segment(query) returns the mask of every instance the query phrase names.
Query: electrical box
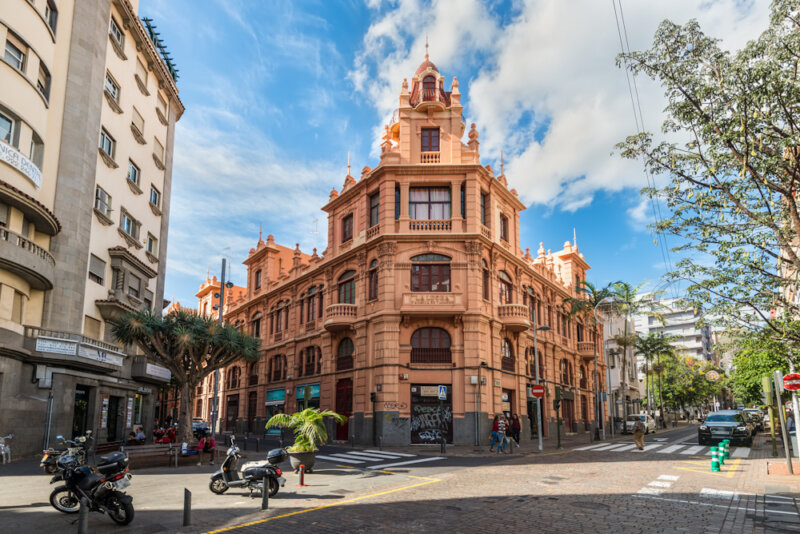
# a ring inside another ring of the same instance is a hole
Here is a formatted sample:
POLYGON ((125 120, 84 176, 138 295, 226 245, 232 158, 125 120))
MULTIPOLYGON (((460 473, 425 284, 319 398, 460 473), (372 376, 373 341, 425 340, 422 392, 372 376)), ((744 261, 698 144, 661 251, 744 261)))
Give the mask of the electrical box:
POLYGON ((479 384, 478 383, 478 377, 476 376, 470 376, 470 384, 475 385, 479 384))

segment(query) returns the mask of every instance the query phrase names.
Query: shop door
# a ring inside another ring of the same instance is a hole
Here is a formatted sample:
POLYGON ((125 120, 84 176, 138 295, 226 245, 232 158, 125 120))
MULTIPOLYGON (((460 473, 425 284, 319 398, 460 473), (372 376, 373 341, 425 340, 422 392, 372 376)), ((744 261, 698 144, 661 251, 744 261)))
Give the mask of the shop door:
POLYGON ((121 440, 121 436, 118 435, 121 430, 120 419, 119 414, 122 408, 121 398, 116 396, 109 396, 108 417, 108 442, 121 440))
POLYGON ((231 431, 235 431, 235 424, 238 417, 238 405, 239 395, 237 394, 235 395, 229 395, 227 400, 226 415, 226 430, 231 431))
POLYGON ((248 432, 255 432, 254 421, 256 416, 257 408, 257 392, 253 391, 248 394, 248 432))
POLYGON ((89 393, 89 387, 81 385, 77 385, 76 387, 73 410, 73 422, 72 435, 68 438, 84 435, 87 429, 89 393))
MULTIPOLYGON (((353 386, 351 377, 338 380, 336 388, 336 412, 349 418, 352 414, 353 392, 353 386)), ((349 421, 336 427, 336 439, 342 441, 347 441, 349 438, 349 421)))
POLYGON ((561 401, 561 408, 564 425, 565 432, 575 432, 574 424, 575 422, 575 411, 574 400, 565 400, 567 399, 561 401))
POLYGON ((411 443, 435 444, 440 442, 443 435, 448 443, 452 443, 453 437, 452 396, 452 386, 447 384, 447 399, 440 402, 438 398, 438 385, 411 385, 411 443))
POLYGON ((534 438, 538 437, 538 425, 537 420, 538 416, 537 411, 537 404, 536 400, 528 400, 527 404, 530 423, 531 437, 534 438))

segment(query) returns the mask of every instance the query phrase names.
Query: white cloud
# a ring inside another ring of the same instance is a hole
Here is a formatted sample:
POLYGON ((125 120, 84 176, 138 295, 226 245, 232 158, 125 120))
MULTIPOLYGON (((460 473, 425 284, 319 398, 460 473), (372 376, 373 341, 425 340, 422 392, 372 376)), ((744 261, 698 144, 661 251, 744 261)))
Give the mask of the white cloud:
MULTIPOLYGON (((509 180, 526 202, 555 205, 571 211, 587 205, 598 190, 617 191, 627 187, 641 188, 646 182, 639 163, 621 160, 613 151, 615 144, 636 131, 625 73, 614 65, 620 46, 612 3, 591 0, 534 0, 513 6, 518 12, 503 23, 476 2, 438 0, 428 7, 415 0, 401 1, 378 17, 368 29, 350 77, 357 89, 370 94, 383 121, 376 125, 376 139, 396 104, 400 80, 411 76, 422 57, 426 31, 431 35, 431 58, 445 76, 451 77, 480 57, 478 76, 461 81, 460 90, 468 96, 466 121, 478 123, 483 161, 499 158, 499 152, 504 150, 509 180), (418 12, 428 14, 419 23, 418 12)), ((658 24, 666 17, 680 24, 696 17, 707 33, 723 39, 723 46, 739 48, 767 27, 769 2, 732 0, 675 0, 668 2, 622 2, 631 49, 648 49, 658 24)), ((653 82, 637 78, 645 128, 659 132, 664 105, 663 91, 653 82)))

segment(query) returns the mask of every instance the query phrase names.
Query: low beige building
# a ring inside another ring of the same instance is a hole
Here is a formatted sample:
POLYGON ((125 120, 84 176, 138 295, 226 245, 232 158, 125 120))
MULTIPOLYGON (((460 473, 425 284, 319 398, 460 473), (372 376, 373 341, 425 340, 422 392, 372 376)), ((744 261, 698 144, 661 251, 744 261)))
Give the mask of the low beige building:
POLYGON ((92 428, 99 440, 120 440, 136 425, 151 426, 156 388, 170 380, 169 372, 118 346, 111 338, 108 321, 122 311, 146 307, 158 312, 162 309, 174 128, 184 109, 178 95, 174 66, 163 59, 163 44, 153 40, 148 21, 138 19, 138 0, 6 0, 0 4, 0 215, 0 406, 0 434, 13 433, 15 454, 36 452, 58 435, 72 436, 92 428))

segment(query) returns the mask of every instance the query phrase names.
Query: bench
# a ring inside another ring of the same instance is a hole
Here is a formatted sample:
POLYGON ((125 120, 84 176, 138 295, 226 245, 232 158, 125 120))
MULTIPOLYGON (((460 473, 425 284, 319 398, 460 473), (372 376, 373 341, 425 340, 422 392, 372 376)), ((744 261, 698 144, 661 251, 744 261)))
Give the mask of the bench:
POLYGON ((96 464, 97 461, 97 457, 111 453, 119 451, 123 445, 123 441, 111 441, 113 442, 100 443, 96 444, 93 449, 92 454, 93 459, 96 464))
MULTIPOLYGON (((130 461, 129 466, 131 469, 149 467, 175 467, 177 458, 177 465, 193 465, 200 459, 196 451, 197 443, 189 443, 187 449, 190 454, 183 455, 181 451, 181 445, 176 443, 171 444, 161 444, 143 445, 127 448, 125 449, 130 461)), ((208 452, 204 457, 205 462, 210 459, 208 452)))

